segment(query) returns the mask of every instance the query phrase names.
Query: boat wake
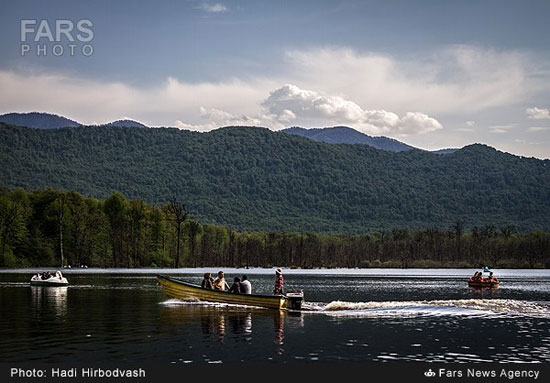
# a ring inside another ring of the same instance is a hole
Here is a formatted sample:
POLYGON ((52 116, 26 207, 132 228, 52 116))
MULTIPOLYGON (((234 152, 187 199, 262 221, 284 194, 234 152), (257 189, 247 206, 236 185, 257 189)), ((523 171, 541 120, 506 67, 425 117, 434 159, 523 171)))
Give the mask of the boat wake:
POLYGON ((467 316, 471 317, 488 316, 532 316, 550 318, 550 302, 538 302, 504 299, 463 299, 459 300, 434 300, 416 301, 356 302, 334 301, 328 303, 304 303, 304 310, 316 312, 334 316, 388 317, 403 316, 467 316))
POLYGON ((261 307, 244 305, 231 303, 212 302, 197 300, 188 299, 190 300, 172 299, 168 299, 159 303, 163 306, 169 307, 190 306, 221 307, 250 308, 265 310, 267 309, 261 307))

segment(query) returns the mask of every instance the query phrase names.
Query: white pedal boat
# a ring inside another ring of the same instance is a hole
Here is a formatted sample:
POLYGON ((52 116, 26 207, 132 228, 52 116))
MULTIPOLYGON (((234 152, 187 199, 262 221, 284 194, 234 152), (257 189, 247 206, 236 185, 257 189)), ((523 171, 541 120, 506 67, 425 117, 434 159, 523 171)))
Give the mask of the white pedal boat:
POLYGON ((55 274, 44 280, 40 274, 36 274, 31 278, 30 285, 33 286, 68 286, 68 281, 59 270, 55 274))

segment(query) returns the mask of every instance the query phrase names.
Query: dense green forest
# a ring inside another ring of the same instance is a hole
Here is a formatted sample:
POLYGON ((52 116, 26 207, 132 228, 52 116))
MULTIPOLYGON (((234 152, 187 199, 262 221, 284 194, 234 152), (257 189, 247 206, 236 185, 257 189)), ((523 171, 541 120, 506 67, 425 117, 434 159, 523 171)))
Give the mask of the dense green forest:
POLYGON ((118 191, 104 200, 85 197, 74 191, 64 191, 48 188, 28 193, 20 188, 10 190, 0 188, 0 267, 60 266, 64 265, 99 267, 166 267, 229 266, 233 267, 274 266, 312 268, 317 267, 477 267, 485 265, 496 267, 550 267, 550 232, 518 233, 513 226, 496 227, 492 226, 475 227, 467 233, 463 221, 457 221, 452 226, 414 231, 396 229, 368 234, 318 234, 306 232, 237 232, 228 227, 199 223, 180 200, 174 200, 162 205, 151 205, 139 199, 128 200, 118 191))
POLYGON ((203 133, 166 128, 158 129, 142 129, 115 127, 82 127, 48 130, 9 126, 0 123, 0 185, 9 188, 22 187, 26 190, 49 187, 76 191, 86 196, 105 198, 119 190, 131 199, 140 198, 151 204, 164 204, 174 197, 183 202, 200 222, 229 226, 238 231, 285 231, 358 234, 400 228, 419 230, 434 227, 446 228, 458 221, 464 221, 468 230, 486 225, 502 226, 513 225, 521 232, 550 229, 550 161, 517 157, 483 145, 475 144, 444 156, 418 150, 396 153, 375 149, 366 145, 328 144, 261 128, 229 127, 203 133))

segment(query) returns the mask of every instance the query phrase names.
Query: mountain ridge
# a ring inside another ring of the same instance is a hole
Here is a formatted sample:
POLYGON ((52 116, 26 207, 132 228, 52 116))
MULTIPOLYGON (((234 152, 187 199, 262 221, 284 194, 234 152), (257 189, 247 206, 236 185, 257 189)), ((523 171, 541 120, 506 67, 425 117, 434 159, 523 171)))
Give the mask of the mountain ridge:
POLYGON ((332 144, 365 144, 379 149, 398 152, 407 150, 418 149, 410 145, 404 143, 395 139, 383 136, 371 136, 358 131, 350 127, 344 126, 338 126, 319 128, 305 128, 296 126, 281 130, 284 133, 303 136, 314 140, 332 144))
MULTIPOLYGON (((28 127, 36 129, 58 129, 68 127, 75 127, 86 126, 84 124, 60 115, 46 112, 27 112, 23 113, 12 112, 0 115, 0 122, 13 125, 28 127)), ((129 119, 121 119, 113 121, 107 122, 103 124, 97 124, 100 126, 135 127, 148 128, 148 126, 135 120, 129 119)))
POLYGON ((152 203, 166 203, 173 195, 182 200, 199 220, 227 225, 239 230, 280 230, 354 233, 403 227, 413 228, 448 227, 457 221, 464 221, 468 227, 483 225, 515 225, 519 230, 548 229, 550 212, 550 161, 515 156, 481 144, 473 144, 445 156, 419 150, 391 152, 364 145, 333 145, 255 127, 227 127, 204 133, 168 128, 144 129, 91 126, 53 130, 39 130, 2 124, 0 131, 0 164, 5 171, 0 174, 0 184, 11 188, 21 186, 28 190, 50 186, 77 191, 85 195, 103 198, 118 190, 131 198, 141 198, 152 203))
POLYGON ((78 122, 63 116, 55 114, 43 112, 37 112, 19 113, 13 112, 0 115, 0 122, 20 126, 24 126, 37 129, 57 129, 67 127, 74 127, 83 126, 78 122))
MULTIPOLYGON (((396 152, 411 150, 415 149, 424 150, 405 143, 390 137, 382 136, 371 136, 347 126, 338 126, 319 128, 306 128, 295 126, 281 130, 279 131, 289 134, 296 135, 331 144, 359 144, 368 145, 379 149, 396 152)), ((449 154, 459 149, 457 148, 446 148, 435 150, 425 150, 438 154, 449 154)))

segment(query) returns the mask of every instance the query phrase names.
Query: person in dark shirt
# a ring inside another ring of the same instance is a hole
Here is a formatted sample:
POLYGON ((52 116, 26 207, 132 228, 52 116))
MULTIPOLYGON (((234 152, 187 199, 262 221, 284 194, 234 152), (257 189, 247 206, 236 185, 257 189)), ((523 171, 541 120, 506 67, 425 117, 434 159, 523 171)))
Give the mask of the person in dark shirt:
POLYGON ((240 279, 239 277, 235 277, 232 285, 229 290, 229 292, 241 294, 241 288, 240 279))
POLYGON ((211 277, 211 273, 206 273, 205 272, 204 277, 201 283, 201 287, 207 289, 212 289, 213 287, 213 278, 211 277))

